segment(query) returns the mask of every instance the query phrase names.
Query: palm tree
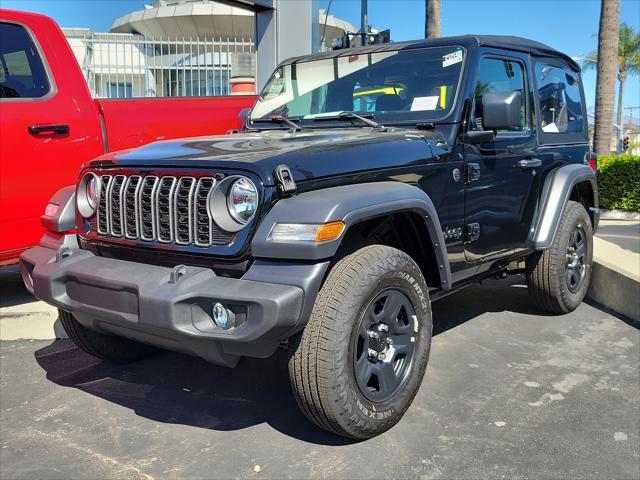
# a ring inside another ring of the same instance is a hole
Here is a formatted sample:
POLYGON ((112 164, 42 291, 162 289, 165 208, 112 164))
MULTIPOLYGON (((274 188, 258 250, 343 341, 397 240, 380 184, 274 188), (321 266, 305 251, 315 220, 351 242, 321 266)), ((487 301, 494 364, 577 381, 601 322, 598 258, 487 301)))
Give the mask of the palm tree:
POLYGON ((612 129, 613 109, 615 94, 616 66, 616 54, 618 45, 619 0, 601 0, 601 10, 598 36, 597 69, 594 148, 596 155, 606 155, 610 153, 610 145, 612 129))
POLYGON ((437 38, 441 36, 441 0, 425 0, 425 38, 437 38))
MULTIPOLYGON (((632 27, 625 23, 623 23, 619 26, 617 65, 618 92, 617 107, 617 124, 622 127, 623 117, 623 107, 624 89, 625 83, 629 75, 634 75, 640 73, 640 33, 635 31, 632 27)), ((597 59, 597 52, 593 50, 585 59, 583 68, 588 69, 592 68, 596 65, 597 59)))

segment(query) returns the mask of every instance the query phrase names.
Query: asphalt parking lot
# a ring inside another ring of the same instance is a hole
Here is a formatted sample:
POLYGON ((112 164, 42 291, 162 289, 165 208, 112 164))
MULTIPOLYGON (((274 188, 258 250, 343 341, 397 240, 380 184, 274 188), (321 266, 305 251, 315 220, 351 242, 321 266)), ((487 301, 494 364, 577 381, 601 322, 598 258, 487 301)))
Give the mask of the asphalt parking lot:
POLYGON ((434 304, 436 332, 431 359, 423 385, 413 405, 399 425, 377 439, 356 443, 335 438, 308 424, 296 406, 288 386, 284 350, 267 360, 244 360, 236 370, 215 367, 195 358, 167 352, 130 366, 110 366, 80 352, 68 340, 1 342, 0 364, 0 476, 4 478, 369 478, 640 478, 640 327, 585 303, 573 314, 557 317, 540 315, 531 305, 520 277, 505 281, 487 281, 434 304))

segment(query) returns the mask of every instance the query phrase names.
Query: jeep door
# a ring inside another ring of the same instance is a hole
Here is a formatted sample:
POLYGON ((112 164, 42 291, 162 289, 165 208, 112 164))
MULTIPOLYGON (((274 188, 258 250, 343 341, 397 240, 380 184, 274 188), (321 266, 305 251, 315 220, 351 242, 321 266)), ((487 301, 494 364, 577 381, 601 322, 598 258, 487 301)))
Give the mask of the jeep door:
POLYGON ((474 145, 465 145, 466 190, 465 195, 465 222, 467 230, 467 241, 465 247, 465 257, 468 262, 483 261, 504 256, 525 245, 536 206, 537 193, 540 188, 540 173, 546 167, 537 156, 536 132, 532 122, 533 101, 530 93, 532 83, 527 55, 510 51, 506 56, 503 52, 487 49, 480 55, 469 121, 469 130, 483 130, 482 117, 482 97, 489 92, 506 92, 519 91, 521 95, 521 119, 518 127, 510 130, 496 132, 495 141, 474 145))

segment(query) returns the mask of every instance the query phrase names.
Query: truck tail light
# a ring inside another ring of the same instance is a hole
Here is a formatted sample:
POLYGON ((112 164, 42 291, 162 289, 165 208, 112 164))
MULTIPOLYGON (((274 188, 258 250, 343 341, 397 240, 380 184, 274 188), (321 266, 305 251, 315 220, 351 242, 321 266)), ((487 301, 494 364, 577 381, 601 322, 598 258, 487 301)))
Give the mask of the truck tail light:
POLYGON ((585 164, 589 165, 589 166, 597 175, 597 157, 595 153, 591 152, 590 152, 585 155, 585 164))

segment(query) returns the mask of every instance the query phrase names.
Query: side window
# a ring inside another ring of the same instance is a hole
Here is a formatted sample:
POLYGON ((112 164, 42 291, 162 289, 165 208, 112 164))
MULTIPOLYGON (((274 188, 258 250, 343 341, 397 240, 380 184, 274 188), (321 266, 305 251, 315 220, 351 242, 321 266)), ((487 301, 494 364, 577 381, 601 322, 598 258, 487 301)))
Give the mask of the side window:
POLYGON ((576 133, 583 132, 584 126, 584 121, 582 110, 579 78, 576 73, 559 67, 541 63, 537 63, 535 69, 537 84, 537 90, 540 112, 540 127, 544 133, 576 133))
POLYGON ((514 61, 504 59, 490 58, 483 58, 480 62, 478 79, 475 90, 474 121, 476 128, 482 130, 482 96, 490 92, 517 91, 521 91, 521 116, 520 125, 516 128, 508 131, 513 132, 519 132, 526 131, 529 127, 528 122, 529 114, 527 110, 526 95, 524 76, 524 69, 521 63, 514 61))
POLYGON ((43 65, 39 55, 28 33, 23 27, 13 24, 0 22, 0 98, 37 98, 42 97, 50 91, 50 85, 43 65))

